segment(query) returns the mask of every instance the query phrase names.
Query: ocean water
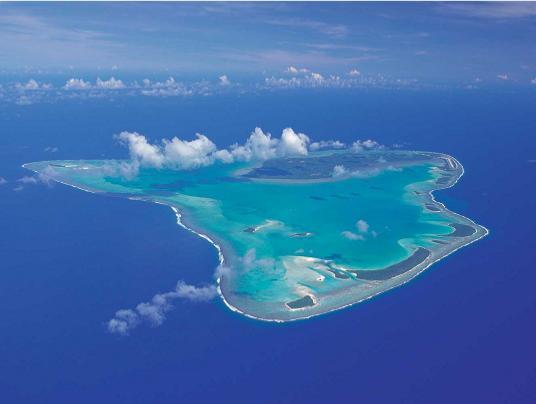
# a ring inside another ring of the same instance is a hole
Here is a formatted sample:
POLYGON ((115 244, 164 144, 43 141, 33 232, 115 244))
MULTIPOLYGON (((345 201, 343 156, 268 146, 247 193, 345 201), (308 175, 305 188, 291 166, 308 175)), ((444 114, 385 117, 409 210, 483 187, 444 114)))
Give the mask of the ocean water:
POLYGON ((436 203, 428 192, 454 185, 463 173, 463 167, 451 157, 438 154, 393 150, 376 150, 357 153, 334 150, 310 153, 307 157, 293 157, 276 160, 226 163, 216 162, 210 166, 187 170, 158 169, 142 167, 133 178, 122 173, 129 160, 58 160, 29 163, 25 167, 53 181, 91 192, 168 205, 177 213, 181 224, 210 240, 222 255, 218 278, 219 291, 227 304, 235 310, 257 319, 284 321, 309 318, 360 302, 408 281, 446 255, 487 235, 486 229, 436 203), (349 172, 360 169, 358 177, 349 175, 332 178, 333 167, 343 164, 349 172), (467 235, 454 230, 454 225, 467 230, 467 235), (359 219, 368 229, 356 228, 359 219), (272 166, 278 166, 277 172, 270 171, 272 166))
POLYGON ((0 112, 0 175, 9 182, 0 186, 0 255, 0 295, 5 313, 0 328, 0 394, 4 402, 164 402, 192 401, 321 402, 329 400, 358 400, 366 402, 533 402, 536 397, 534 340, 536 307, 533 241, 536 157, 535 122, 536 93, 472 92, 309 91, 228 97, 67 101, 26 106, 2 105, 0 112), (245 138, 256 125, 276 135, 288 125, 316 139, 338 138, 343 141, 372 138, 386 144, 400 143, 405 148, 442 152, 456 157, 465 167, 465 176, 452 188, 437 193, 435 197, 453 210, 489 228, 491 235, 447 257, 408 284, 354 307, 296 323, 266 324, 229 311, 219 300, 206 304, 179 302, 160 328, 138 327, 128 338, 108 334, 105 324, 118 309, 131 307, 173 287, 178 279, 197 284, 210 282, 219 257, 211 244, 177 226, 174 213, 166 206, 89 194, 61 185, 28 185, 16 192, 17 179, 29 173, 20 167, 25 162, 55 159, 105 159, 126 157, 126 152, 111 137, 122 130, 135 130, 152 138, 205 134, 222 147, 245 138), (52 154, 43 150, 51 145, 60 149, 52 154))

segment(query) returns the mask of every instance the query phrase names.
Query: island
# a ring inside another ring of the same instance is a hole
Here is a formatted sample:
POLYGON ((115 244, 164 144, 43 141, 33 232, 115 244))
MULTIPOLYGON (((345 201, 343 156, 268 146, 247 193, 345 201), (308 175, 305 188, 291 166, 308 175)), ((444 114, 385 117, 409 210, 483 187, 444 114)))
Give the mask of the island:
POLYGON ((215 246, 219 255, 218 288, 222 299, 230 309, 256 319, 282 322, 308 318, 356 304, 407 282, 444 257, 486 235, 489 231, 468 218, 449 210, 434 198, 433 192, 453 186, 463 174, 463 167, 455 158, 441 153, 379 149, 357 153, 347 150, 331 150, 254 162, 217 163, 189 170, 141 167, 135 176, 122 175, 120 168, 125 161, 115 160, 48 161, 25 164, 26 168, 59 182, 90 192, 167 205, 173 209, 181 226, 205 238, 215 246))

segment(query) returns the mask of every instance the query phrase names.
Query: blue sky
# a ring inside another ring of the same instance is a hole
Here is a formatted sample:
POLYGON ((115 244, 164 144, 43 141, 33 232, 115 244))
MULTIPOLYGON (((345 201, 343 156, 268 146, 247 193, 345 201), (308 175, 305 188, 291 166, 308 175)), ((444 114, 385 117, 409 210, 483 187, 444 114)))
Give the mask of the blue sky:
POLYGON ((134 75, 141 79, 143 75, 180 76, 202 79, 216 79, 222 75, 235 79, 289 79, 289 65, 309 73, 316 72, 327 78, 332 74, 345 80, 354 70, 354 77, 368 78, 372 82, 401 80, 415 83, 464 85, 506 82, 530 86, 536 77, 536 4, 526 3, 210 3, 92 3, 46 4, 0 3, 0 70, 6 73, 72 73, 78 77, 84 72, 92 72, 106 77, 134 75))

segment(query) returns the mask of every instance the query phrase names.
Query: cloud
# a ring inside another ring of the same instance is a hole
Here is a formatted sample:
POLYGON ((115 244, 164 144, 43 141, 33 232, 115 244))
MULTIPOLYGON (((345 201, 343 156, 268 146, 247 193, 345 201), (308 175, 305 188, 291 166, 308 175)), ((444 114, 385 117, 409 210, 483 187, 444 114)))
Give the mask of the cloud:
POLYGON ((72 78, 68 80, 67 81, 63 87, 66 90, 87 90, 92 88, 92 87, 91 83, 78 78, 72 78))
POLYGON ((288 73, 296 75, 300 73, 308 73, 310 70, 306 68, 298 68, 294 66, 289 66, 285 71, 288 73))
POLYGON ((341 177, 342 177, 348 174, 348 172, 344 165, 335 165, 333 169, 332 175, 334 178, 341 177))
POLYGON ((536 78, 535 78, 531 80, 531 84, 536 85, 536 78))
POLYGON ((326 78, 321 73, 311 72, 300 77, 284 78, 269 77, 265 78, 265 86, 271 88, 307 88, 330 87, 344 87, 339 76, 330 76, 326 78))
POLYGON ((493 2, 471 3, 465 3, 441 3, 438 9, 441 11, 446 11, 463 16, 470 17, 497 19, 506 19, 527 18, 536 16, 536 4, 531 2, 493 2))
POLYGON ((356 69, 352 69, 348 74, 350 76, 356 77, 361 75, 361 72, 360 71, 356 69))
POLYGON ((350 240, 364 240, 364 238, 362 235, 353 233, 354 232, 348 231, 344 231, 340 233, 342 236, 350 240))
POLYGON ((201 134, 196 134, 197 139, 190 141, 179 140, 176 136, 170 141, 164 139, 164 156, 167 166, 182 169, 191 169, 212 164, 214 160, 212 153, 217 150, 216 145, 205 136, 201 134))
POLYGON ((59 148, 57 147, 47 146, 49 147, 45 147, 44 150, 46 152, 55 153, 59 151, 59 148))
POLYGON ((15 84, 15 88, 22 91, 43 90, 48 90, 52 88, 52 84, 48 84, 40 83, 33 79, 29 79, 28 82, 24 83, 17 83, 15 84))
POLYGON ((319 32, 326 35, 334 37, 339 37, 347 35, 349 31, 348 27, 344 25, 340 24, 331 24, 321 21, 309 19, 301 18, 280 18, 276 20, 270 20, 266 22, 269 24, 283 26, 291 28, 300 30, 304 28, 319 32))
POLYGON ((0 185, 4 185, 8 183, 8 182, 5 178, 1 177, 0 178, 0 185))
POLYGON ((322 149, 341 149, 345 147, 346 145, 338 140, 328 140, 324 141, 314 142, 310 144, 310 150, 312 151, 316 151, 322 149))
POLYGON ((153 83, 148 79, 143 79, 144 89, 141 91, 142 95, 153 96, 189 96, 194 94, 193 90, 185 84, 181 82, 177 82, 173 77, 169 77, 168 79, 163 82, 157 82, 153 83))
POLYGON ((219 84, 223 86, 229 86, 231 83, 227 75, 223 75, 219 77, 219 84))
POLYGON ((497 77, 498 79, 506 81, 507 80, 509 80, 509 76, 506 74, 498 74, 497 77))
POLYGON ((56 175, 55 171, 52 167, 48 167, 38 174, 31 176, 24 176, 18 179, 17 180, 18 186, 13 190, 18 192, 23 190, 25 186, 32 185, 36 185, 43 184, 51 188, 53 184, 53 180, 56 175))
POLYGON ((308 155, 308 150, 307 148, 310 141, 309 137, 302 133, 295 133, 292 128, 285 128, 282 133, 281 139, 279 143, 277 148, 279 156, 298 155, 308 155))
POLYGON ((129 150, 131 159, 143 165, 151 167, 156 167, 158 168, 162 166, 164 161, 164 157, 159 147, 151 144, 147 141, 146 137, 136 132, 132 132, 122 131, 117 137, 123 144, 127 145, 129 150))
POLYGON ((123 89, 126 87, 122 80, 118 79, 116 79, 112 76, 109 80, 104 81, 99 78, 97 78, 96 85, 97 88, 102 89, 110 89, 112 90, 123 89))
POLYGON ((264 78, 264 86, 258 85, 262 89, 285 89, 308 88, 331 88, 338 89, 375 88, 401 88, 414 87, 419 83, 415 80, 407 79, 389 79, 381 75, 370 75, 364 76, 363 74, 349 73, 344 77, 334 74, 323 75, 317 72, 309 72, 302 75, 294 74, 290 77, 279 77, 273 76, 264 78))
POLYGON ((243 146, 236 144, 231 146, 231 153, 233 157, 240 161, 263 160, 271 159, 276 157, 276 150, 278 143, 278 139, 272 138, 270 133, 264 133, 261 128, 257 127, 250 135, 243 146))
POLYGON ((36 184, 40 182, 37 177, 33 176, 24 176, 20 178, 17 181, 23 184, 36 184))
POLYGON ((182 281, 178 281, 174 290, 164 293, 154 295, 151 301, 138 304, 135 309, 122 309, 117 311, 112 319, 107 322, 107 328, 110 333, 116 334, 124 336, 129 335, 131 331, 140 325, 146 323, 154 327, 162 324, 166 318, 166 313, 173 309, 173 303, 177 300, 187 300, 193 302, 208 302, 217 296, 217 289, 215 285, 210 285, 199 287, 187 284, 182 281))
POLYGON ((217 149, 216 145, 207 137, 201 134, 196 134, 196 139, 189 141, 180 139, 176 137, 170 140, 164 138, 160 143, 151 144, 144 135, 134 132, 123 131, 116 136, 120 143, 128 147, 131 161, 120 169, 131 177, 136 175, 139 167, 167 168, 185 170, 211 165, 216 162, 229 163, 236 161, 266 160, 271 158, 304 155, 308 154, 309 137, 302 133, 297 133, 291 128, 284 128, 280 139, 274 138, 268 133, 264 133, 261 128, 256 128, 243 145, 234 144, 228 149, 217 149))
POLYGON ((357 153, 362 151, 375 149, 384 147, 378 143, 378 142, 371 139, 368 139, 363 141, 359 140, 356 141, 352 143, 351 149, 352 151, 357 153))
POLYGON ((356 222, 356 227, 360 233, 367 233, 369 229, 370 226, 369 225, 365 220, 361 219, 356 222))

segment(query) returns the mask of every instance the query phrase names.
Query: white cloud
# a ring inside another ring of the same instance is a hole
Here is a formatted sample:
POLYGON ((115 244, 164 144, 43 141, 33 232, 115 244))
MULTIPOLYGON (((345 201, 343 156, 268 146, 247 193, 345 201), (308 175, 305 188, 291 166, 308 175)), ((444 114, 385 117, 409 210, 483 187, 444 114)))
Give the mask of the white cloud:
POLYGON ((18 186, 14 190, 18 192, 23 190, 25 186, 42 184, 46 185, 50 187, 53 185, 53 178, 57 175, 52 167, 48 167, 38 174, 31 176, 24 176, 18 179, 17 180, 18 186))
POLYGON ((364 240, 364 238, 362 235, 353 233, 354 232, 348 231, 344 231, 340 234, 344 237, 350 240, 364 240))
POLYGON ((320 82, 324 81, 324 77, 319 73, 312 72, 311 75, 311 79, 316 82, 320 82))
POLYGON ((289 66, 286 71, 289 73, 294 74, 298 74, 299 70, 295 67, 293 66, 289 66))
POLYGON ((128 335, 130 331, 138 325, 140 321, 138 314, 132 310, 128 309, 123 309, 117 311, 114 318, 108 321, 107 326, 109 332, 112 333, 122 335, 128 335))
POLYGON ((231 83, 227 75, 223 75, 219 77, 219 84, 223 86, 229 86, 231 83))
POLYGON ((182 169, 189 169, 213 164, 214 158, 211 154, 217 150, 216 145, 205 136, 201 134, 196 134, 197 139, 190 141, 179 140, 176 136, 170 141, 164 139, 164 154, 167 166, 182 169))
POLYGON ((311 72, 300 76, 296 76, 289 78, 266 77, 264 83, 266 88, 279 88, 283 89, 300 88, 353 88, 362 86, 363 81, 354 77, 353 78, 343 79, 336 75, 323 76, 321 73, 311 72))
POLYGON ((40 83, 33 79, 29 79, 28 82, 24 83, 16 83, 15 85, 16 89, 24 91, 27 90, 31 91, 34 90, 48 90, 52 88, 51 84, 40 83))
POLYGON ((361 75, 361 72, 360 71, 356 69, 352 69, 348 74, 350 76, 356 77, 361 75))
POLYGON ((132 160, 138 162, 143 165, 151 167, 156 167, 158 168, 162 166, 164 161, 164 157, 159 147, 151 144, 147 141, 146 137, 136 132, 132 132, 122 131, 117 137, 120 141, 128 146, 130 154, 132 160))
POLYGON ((4 185, 8 183, 8 182, 5 178, 1 177, 0 178, 0 185, 4 185))
POLYGON ((194 91, 185 84, 181 82, 177 82, 173 77, 169 77, 166 81, 162 82, 157 82, 153 83, 148 79, 144 79, 143 82, 145 88, 141 91, 142 95, 153 96, 189 96, 194 94, 194 91))
POLYGON ((39 181, 37 177, 31 176, 24 176, 20 178, 17 181, 23 184, 35 184, 39 183, 39 181))
POLYGON ((122 80, 118 79, 116 79, 112 76, 109 80, 102 80, 99 78, 97 78, 96 85, 97 88, 102 89, 109 89, 114 90, 119 89, 123 89, 126 87, 122 80))
POLYGON ((503 19, 527 18, 536 16, 536 4, 532 2, 484 2, 468 3, 462 2, 458 3, 452 2, 447 3, 439 3, 438 8, 440 10, 455 13, 463 16, 480 18, 503 19))
POLYGON ((278 143, 278 139, 272 138, 270 133, 264 133, 261 128, 257 127, 251 134, 244 145, 240 145, 236 144, 231 146, 231 155, 238 160, 244 161, 255 160, 265 160, 277 157, 276 156, 276 148, 278 143))
POLYGON ((292 128, 285 128, 282 133, 281 139, 279 143, 277 148, 279 156, 300 155, 307 155, 308 151, 307 148, 310 141, 309 137, 302 133, 295 133, 292 128))
POLYGON ((322 149, 341 149, 345 147, 345 144, 341 142, 338 140, 326 140, 328 141, 323 141, 315 142, 311 143, 309 147, 311 151, 316 151, 322 149))
POLYGON ((356 222, 356 227, 360 233, 367 233, 369 229, 370 226, 369 225, 365 220, 361 219, 356 222))
POLYGON ((65 84, 63 88, 67 90, 87 90, 92 88, 92 86, 90 82, 85 81, 82 79, 74 78, 70 78, 65 84))
POLYGON ((44 151, 46 152, 55 153, 59 150, 58 147, 57 147, 47 146, 49 147, 45 147, 44 151))
POLYGON ((531 84, 536 85, 536 78, 535 78, 531 80, 531 84))
POLYGON ((308 73, 310 70, 306 68, 298 68, 294 66, 289 66, 285 71, 288 73, 295 75, 302 73, 308 73))
POLYGON ((147 323, 153 326, 159 326, 166 320, 166 313, 173 309, 173 301, 180 300, 186 300, 194 302, 206 302, 211 300, 217 296, 217 289, 215 285, 211 285, 198 287, 179 281, 176 285, 175 289, 169 292, 154 295, 151 301, 138 304, 135 309, 126 309, 118 310, 113 318, 107 322, 107 329, 111 333, 125 336, 142 323, 147 323))
POLYGON ((371 139, 368 139, 363 141, 359 140, 353 142, 351 149, 354 152, 361 152, 365 150, 370 150, 379 148, 383 148, 382 147, 378 142, 371 139))
MULTIPOLYGON (((224 163, 232 163, 236 161, 261 161, 281 157, 308 155, 309 150, 314 151, 327 148, 336 149, 344 148, 345 144, 337 140, 332 140, 310 143, 309 137, 303 133, 296 132, 291 128, 284 128, 280 138, 276 138, 257 127, 242 145, 237 143, 226 149, 219 149, 209 138, 202 134, 196 134, 195 140, 183 140, 176 137, 170 140, 164 139, 157 143, 150 143, 145 136, 139 133, 125 131, 115 136, 119 141, 128 148, 131 160, 127 163, 123 162, 119 168, 117 164, 112 169, 129 178, 135 176, 141 167, 167 168, 185 170, 211 165, 217 162, 224 163)), ((357 142, 362 149, 379 147, 378 143, 371 140, 357 142)), ((342 174, 344 167, 340 166, 333 171, 335 176, 342 174)), ((357 172, 348 173, 358 176, 357 172)))
POLYGON ((344 165, 335 165, 333 169, 332 176, 335 178, 344 176, 348 174, 348 172, 344 165))
POLYGON ((505 80, 503 81, 509 80, 509 76, 506 74, 500 74, 496 76, 498 77, 497 78, 501 80, 505 80))

